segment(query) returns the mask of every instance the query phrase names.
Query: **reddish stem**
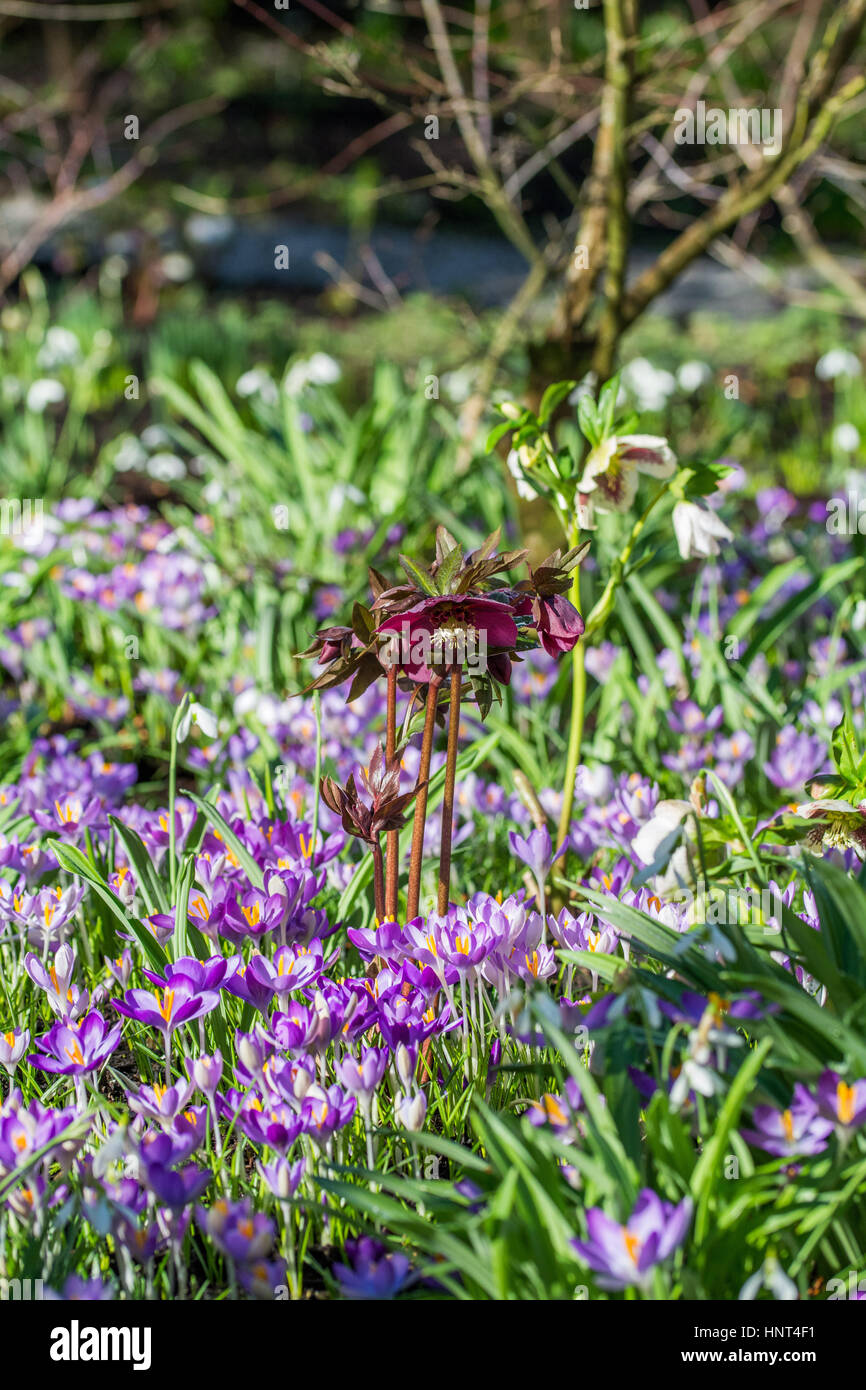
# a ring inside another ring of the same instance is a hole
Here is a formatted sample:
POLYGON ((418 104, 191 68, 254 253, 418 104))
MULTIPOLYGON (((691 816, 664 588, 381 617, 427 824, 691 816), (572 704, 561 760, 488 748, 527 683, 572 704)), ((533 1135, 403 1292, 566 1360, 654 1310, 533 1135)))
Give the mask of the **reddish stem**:
POLYGON ((450 880, 453 826, 460 709, 461 667, 456 663, 451 667, 450 681, 449 721, 444 792, 442 806, 441 839, 437 913, 444 916, 448 909, 450 894, 450 880))
POLYGON ((377 924, 385 921, 385 902, 384 869, 381 845, 377 837, 371 847, 372 851, 374 868, 374 895, 377 924))
POLYGON ((428 687, 424 729, 422 742, 414 816, 407 900, 407 921, 418 915, 424 830, 425 825, 437 699, 442 680, 441 676, 433 674, 428 687))
MULTIPOLYGON (((398 908, 399 844, 399 830, 387 832, 386 844, 385 917, 391 921, 396 921, 398 908)), ((394 758, 396 750, 396 713, 397 667, 395 663, 388 668, 387 681, 386 763, 389 767, 394 758)))

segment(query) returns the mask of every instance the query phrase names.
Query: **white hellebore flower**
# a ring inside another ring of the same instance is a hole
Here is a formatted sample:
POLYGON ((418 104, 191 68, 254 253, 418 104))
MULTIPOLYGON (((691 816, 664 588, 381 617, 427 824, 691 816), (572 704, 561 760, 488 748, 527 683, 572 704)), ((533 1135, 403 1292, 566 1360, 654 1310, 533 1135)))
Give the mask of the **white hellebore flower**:
POLYGON ((673 525, 681 557, 685 560, 696 557, 706 558, 720 554, 720 542, 733 541, 733 534, 718 515, 703 505, 686 501, 678 501, 673 510, 673 525))
POLYGON ((861 860, 866 860, 866 805, 854 806, 849 802, 833 798, 819 798, 812 801, 798 805, 795 812, 798 816, 811 820, 817 820, 818 824, 810 829, 805 839, 806 846, 815 853, 821 853, 824 848, 843 850, 853 849, 861 860))
POLYGON ((637 490, 639 473, 659 479, 671 478, 676 469, 676 457, 665 438, 648 435, 611 436, 602 442, 589 454, 577 492, 583 494, 593 493, 593 503, 599 510, 625 512, 632 506, 637 490))
POLYGON ((194 723, 200 727, 206 738, 217 738, 218 730, 216 717, 212 711, 197 702, 192 701, 178 724, 176 736, 178 743, 183 743, 189 735, 191 725, 194 723))

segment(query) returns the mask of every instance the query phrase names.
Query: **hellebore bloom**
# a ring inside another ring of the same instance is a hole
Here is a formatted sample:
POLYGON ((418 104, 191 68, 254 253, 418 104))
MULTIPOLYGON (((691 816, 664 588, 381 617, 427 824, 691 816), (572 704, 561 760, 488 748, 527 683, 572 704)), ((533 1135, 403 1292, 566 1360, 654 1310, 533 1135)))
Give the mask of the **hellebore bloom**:
POLYGON ((733 541, 733 534, 717 514, 705 506, 682 500, 675 504, 672 516, 674 531, 682 560, 693 558, 708 558, 720 554, 720 543, 733 541))
POLYGON ((100 1067, 114 1051, 119 1043, 122 1027, 119 1023, 107 1032, 105 1021, 97 1010, 93 1010, 79 1022, 58 1022, 42 1037, 34 1043, 45 1055, 31 1054, 27 1060, 42 1071, 64 1075, 81 1076, 100 1067))
POLYGON ((817 1090, 817 1099, 819 1112, 823 1117, 831 1119, 843 1132, 849 1132, 866 1121, 866 1079, 857 1080, 850 1084, 843 1081, 835 1071, 826 1070, 819 1079, 817 1090))
POLYGON ((645 1284, 653 1267, 667 1259, 684 1239, 691 1219, 692 1203, 688 1197, 676 1206, 663 1201, 650 1189, 642 1189, 628 1223, 622 1225, 610 1218, 599 1208, 592 1208, 587 1213, 588 1241, 572 1240, 571 1245, 581 1260, 598 1273, 598 1283, 601 1288, 615 1290, 645 1284))
POLYGON ((409 609, 389 617, 377 628, 377 634, 395 634, 403 640, 398 645, 398 664, 406 676, 419 683, 428 683, 432 676, 429 662, 446 665, 452 660, 464 661, 467 655, 476 652, 478 640, 482 635, 488 649, 514 650, 517 642, 518 631, 511 607, 491 598, 457 594, 453 597, 427 597, 409 609))
POLYGON ((841 850, 853 849, 861 860, 866 859, 866 804, 856 807, 843 799, 823 798, 796 806, 796 814, 810 820, 817 820, 817 824, 810 829, 805 839, 806 846, 815 853, 821 853, 824 847, 841 850))
POLYGON ((676 469, 676 458, 667 441, 661 437, 645 435, 612 436, 602 441, 589 455, 578 488, 579 494, 590 494, 595 507, 603 511, 627 512, 634 501, 637 491, 639 472, 662 480, 671 477, 676 469))
POLYGON ((141 989, 128 989, 123 1002, 112 1001, 114 1008, 122 1015, 158 1029, 167 1036, 182 1023, 193 1021, 217 1007, 219 1003, 219 995, 212 991, 199 991, 192 980, 184 975, 176 974, 162 987, 152 991, 141 989))
POLYGON ((816 1102, 802 1083, 797 1083, 794 1088, 794 1098, 791 1106, 783 1111, 767 1106, 757 1106, 752 1113, 756 1130, 742 1130, 743 1137, 766 1152, 781 1157, 809 1156, 823 1152, 827 1145, 827 1140, 833 1129, 833 1121, 820 1117, 816 1102))

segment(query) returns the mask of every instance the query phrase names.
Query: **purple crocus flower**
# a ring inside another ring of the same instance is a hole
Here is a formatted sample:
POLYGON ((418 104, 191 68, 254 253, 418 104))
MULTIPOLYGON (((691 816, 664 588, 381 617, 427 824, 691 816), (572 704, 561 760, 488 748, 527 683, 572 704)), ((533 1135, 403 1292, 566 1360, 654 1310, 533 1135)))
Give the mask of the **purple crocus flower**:
POLYGON ((754 1130, 742 1130, 744 1138, 766 1152, 781 1157, 809 1156, 823 1152, 827 1145, 827 1140, 833 1129, 833 1122, 819 1116, 817 1103, 802 1083, 796 1083, 791 1106, 783 1111, 769 1106, 757 1106, 753 1112, 754 1130))
POLYGON ((598 1274, 597 1282, 602 1289, 616 1290, 646 1283, 653 1268, 668 1258, 683 1241, 691 1220, 692 1204, 690 1197, 675 1205, 665 1202, 651 1189, 643 1189, 627 1222, 623 1225, 609 1217, 598 1207, 587 1211, 588 1241, 574 1240, 570 1243, 580 1259, 598 1274))
POLYGON ((133 989, 127 990, 123 1001, 112 1001, 114 1008, 122 1015, 158 1029, 166 1036, 183 1023, 193 1021, 217 1007, 219 1003, 219 995, 215 992, 206 990, 200 991, 189 977, 181 974, 173 974, 171 979, 155 990, 133 989))
POLYGON ((391 1299, 407 1285, 411 1278, 409 1258, 399 1252, 387 1253, 383 1244, 370 1237, 362 1237, 356 1241, 350 1240, 346 1242, 345 1251, 351 1263, 347 1265, 336 1265, 333 1271, 340 1285, 341 1292, 345 1298, 378 1300, 391 1299))
POLYGON ((274 1224, 262 1213, 252 1213, 249 1199, 245 1198, 235 1204, 219 1198, 210 1209, 198 1208, 197 1213, 198 1224, 223 1254, 238 1262, 247 1263, 263 1259, 272 1248, 275 1232, 274 1224))
POLYGON ((817 1090, 817 1099, 819 1112, 823 1117, 831 1119, 835 1125, 845 1132, 849 1132, 866 1121, 866 1079, 859 1079, 849 1084, 842 1080, 836 1071, 826 1070, 819 1079, 817 1090))
POLYGON ((10 1076, 13 1076, 17 1066, 30 1044, 31 1037, 29 1029, 16 1028, 0 1035, 0 1063, 10 1076))
POLYGON ((212 1181, 213 1173, 210 1169, 202 1169, 191 1163, 177 1170, 159 1163, 145 1163, 144 1179, 159 1204, 174 1210, 178 1210, 199 1199, 212 1181))
POLYGON ((94 1009, 79 1022, 58 1022, 42 1037, 36 1040, 35 1045, 45 1055, 31 1054, 27 1059, 32 1065, 46 1072, 63 1075, 82 1076, 100 1067, 115 1050, 120 1040, 121 1028, 120 1023, 107 1031, 104 1018, 94 1009))
POLYGON ((543 886, 553 863, 566 850, 566 841, 553 854, 549 830, 545 827, 534 829, 525 840, 517 832, 509 831, 509 842, 514 855, 529 867, 538 886, 539 901, 543 901, 543 886))

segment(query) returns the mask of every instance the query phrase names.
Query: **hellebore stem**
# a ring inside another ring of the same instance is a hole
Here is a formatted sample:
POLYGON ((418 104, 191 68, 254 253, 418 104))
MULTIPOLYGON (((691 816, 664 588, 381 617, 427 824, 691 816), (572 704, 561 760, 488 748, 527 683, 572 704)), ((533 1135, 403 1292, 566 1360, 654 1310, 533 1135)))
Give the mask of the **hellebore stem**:
POLYGON ((441 839, 438 896, 437 910, 440 915, 447 913, 449 902, 453 824, 460 709, 461 666, 456 663, 451 666, 449 715, 445 780, 442 807, 441 839))
POLYGON ((385 903, 385 884, 383 858, 381 845, 377 836, 371 847, 373 856, 374 874, 374 888, 375 910, 377 922, 381 924, 385 919, 386 914, 385 903))
MULTIPOLYGON (((569 737, 562 803, 557 839, 557 845, 561 845, 569 834, 574 801, 575 779, 579 761, 583 730, 586 686, 585 647, 582 639, 578 641, 571 650, 572 674, 572 695, 569 737)), ((580 566, 573 571, 570 595, 570 602, 580 611, 580 566)), ((578 542, 576 531, 571 538, 572 546, 578 542)))
POLYGON ((415 803, 407 901, 407 921, 418 915, 424 831, 428 796, 429 776, 435 725, 436 705, 442 677, 433 673, 428 687, 425 720, 418 777, 418 790, 415 803))
MULTIPOLYGON (((391 921, 397 921, 398 903, 399 848, 399 830, 387 831, 386 847, 385 917, 391 921)), ((396 754, 396 711, 397 667, 395 663, 389 667, 387 673, 386 762, 389 767, 396 754)))

